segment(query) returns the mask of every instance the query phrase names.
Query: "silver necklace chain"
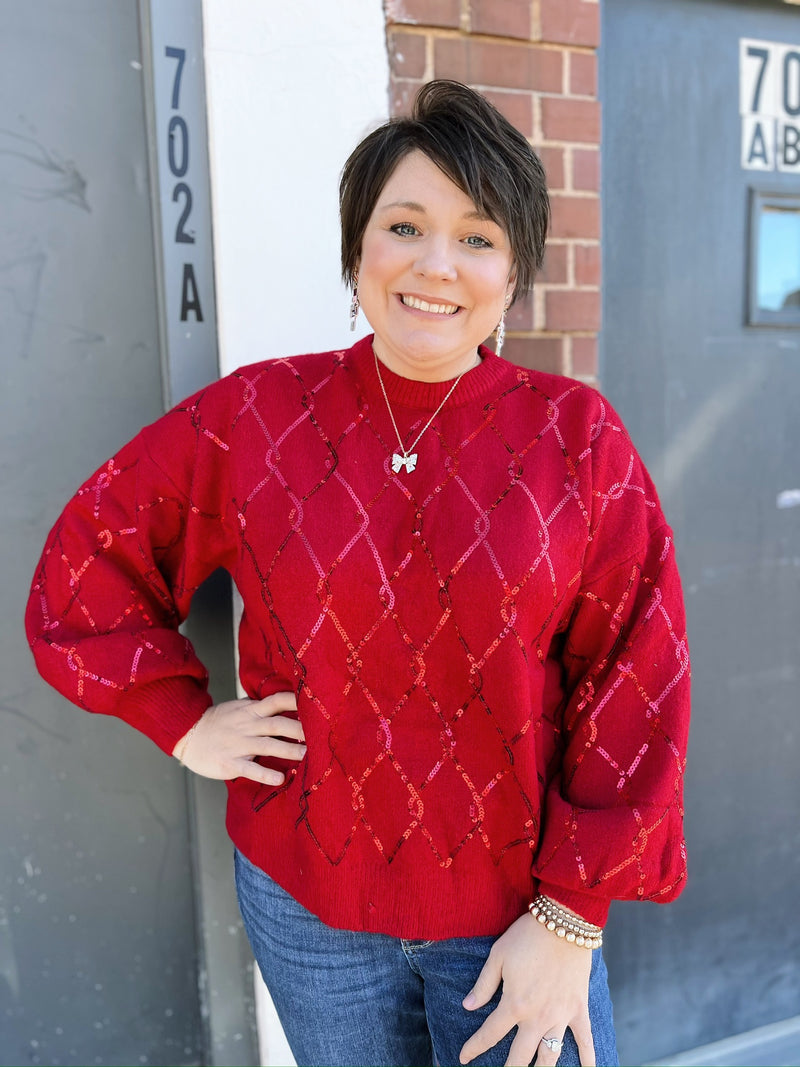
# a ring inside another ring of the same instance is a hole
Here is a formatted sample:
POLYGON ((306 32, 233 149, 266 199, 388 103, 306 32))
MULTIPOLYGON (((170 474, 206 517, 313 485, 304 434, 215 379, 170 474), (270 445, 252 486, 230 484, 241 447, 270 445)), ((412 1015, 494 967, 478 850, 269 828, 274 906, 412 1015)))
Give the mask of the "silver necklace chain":
POLYGON ((437 408, 411 445, 407 449, 404 445, 391 407, 381 373, 379 360, 373 348, 376 370, 381 389, 391 421, 397 437, 400 452, 392 453, 392 469, 397 474, 403 466, 409 474, 415 469, 418 457, 414 450, 422 437, 431 425, 450 397, 466 372, 466 370, 458 376, 437 408))

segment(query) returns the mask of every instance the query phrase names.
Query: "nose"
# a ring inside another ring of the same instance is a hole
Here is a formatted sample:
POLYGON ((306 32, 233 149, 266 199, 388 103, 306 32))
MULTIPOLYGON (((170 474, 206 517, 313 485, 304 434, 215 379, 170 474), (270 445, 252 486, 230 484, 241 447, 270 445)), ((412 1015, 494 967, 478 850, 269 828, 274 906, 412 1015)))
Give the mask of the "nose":
POLYGON ((434 278, 441 280, 455 280, 457 275, 451 243, 444 235, 429 235, 427 239, 418 245, 418 253, 414 268, 419 277, 434 278))

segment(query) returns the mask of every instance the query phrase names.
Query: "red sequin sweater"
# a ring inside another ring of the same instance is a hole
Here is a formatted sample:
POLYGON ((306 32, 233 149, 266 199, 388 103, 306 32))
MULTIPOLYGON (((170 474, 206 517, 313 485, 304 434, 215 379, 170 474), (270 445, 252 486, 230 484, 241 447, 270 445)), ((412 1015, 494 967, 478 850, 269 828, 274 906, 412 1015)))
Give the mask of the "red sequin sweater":
MULTIPOLYGON (((118 715, 169 752, 209 705, 205 670, 179 629, 196 587, 218 566, 230 571, 245 605, 239 634, 241 683, 250 698, 295 689, 309 751, 278 789, 239 779, 229 782, 228 830, 238 848, 330 926, 416 938, 498 934, 522 913, 538 888, 594 922, 603 923, 613 897, 670 901, 683 887, 682 786, 688 718, 689 668, 682 600, 672 541, 651 482, 616 414, 597 392, 575 381, 519 368, 482 349, 482 363, 466 374, 421 440, 414 472, 391 470, 397 444, 367 338, 348 350, 258 363, 210 385, 146 428, 84 484, 55 524, 35 576, 26 622, 40 672, 68 698, 89 711, 118 715)), ((450 383, 422 383, 382 372, 400 432, 411 443, 440 403, 450 383)))

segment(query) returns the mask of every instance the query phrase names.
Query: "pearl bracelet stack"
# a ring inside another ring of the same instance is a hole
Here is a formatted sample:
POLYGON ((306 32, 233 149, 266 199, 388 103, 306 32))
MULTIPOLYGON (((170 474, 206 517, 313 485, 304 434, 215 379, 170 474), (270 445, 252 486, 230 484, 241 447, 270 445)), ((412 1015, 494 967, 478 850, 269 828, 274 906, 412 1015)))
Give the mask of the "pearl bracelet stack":
POLYGON ((529 911, 534 918, 559 937, 578 946, 591 949, 600 948, 603 942, 602 935, 602 928, 589 923, 569 913, 549 897, 539 894, 529 906, 529 911))

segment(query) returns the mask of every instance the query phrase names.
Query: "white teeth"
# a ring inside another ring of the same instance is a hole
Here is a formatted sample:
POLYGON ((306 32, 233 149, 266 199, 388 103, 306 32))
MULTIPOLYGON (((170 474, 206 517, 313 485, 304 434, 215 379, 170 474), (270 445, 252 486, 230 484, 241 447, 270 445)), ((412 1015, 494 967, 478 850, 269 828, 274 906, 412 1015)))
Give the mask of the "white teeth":
POLYGON ((442 304, 431 304, 425 301, 409 295, 402 295, 401 299, 404 305, 415 308, 421 311, 447 315, 454 314, 458 309, 458 305, 442 304))

